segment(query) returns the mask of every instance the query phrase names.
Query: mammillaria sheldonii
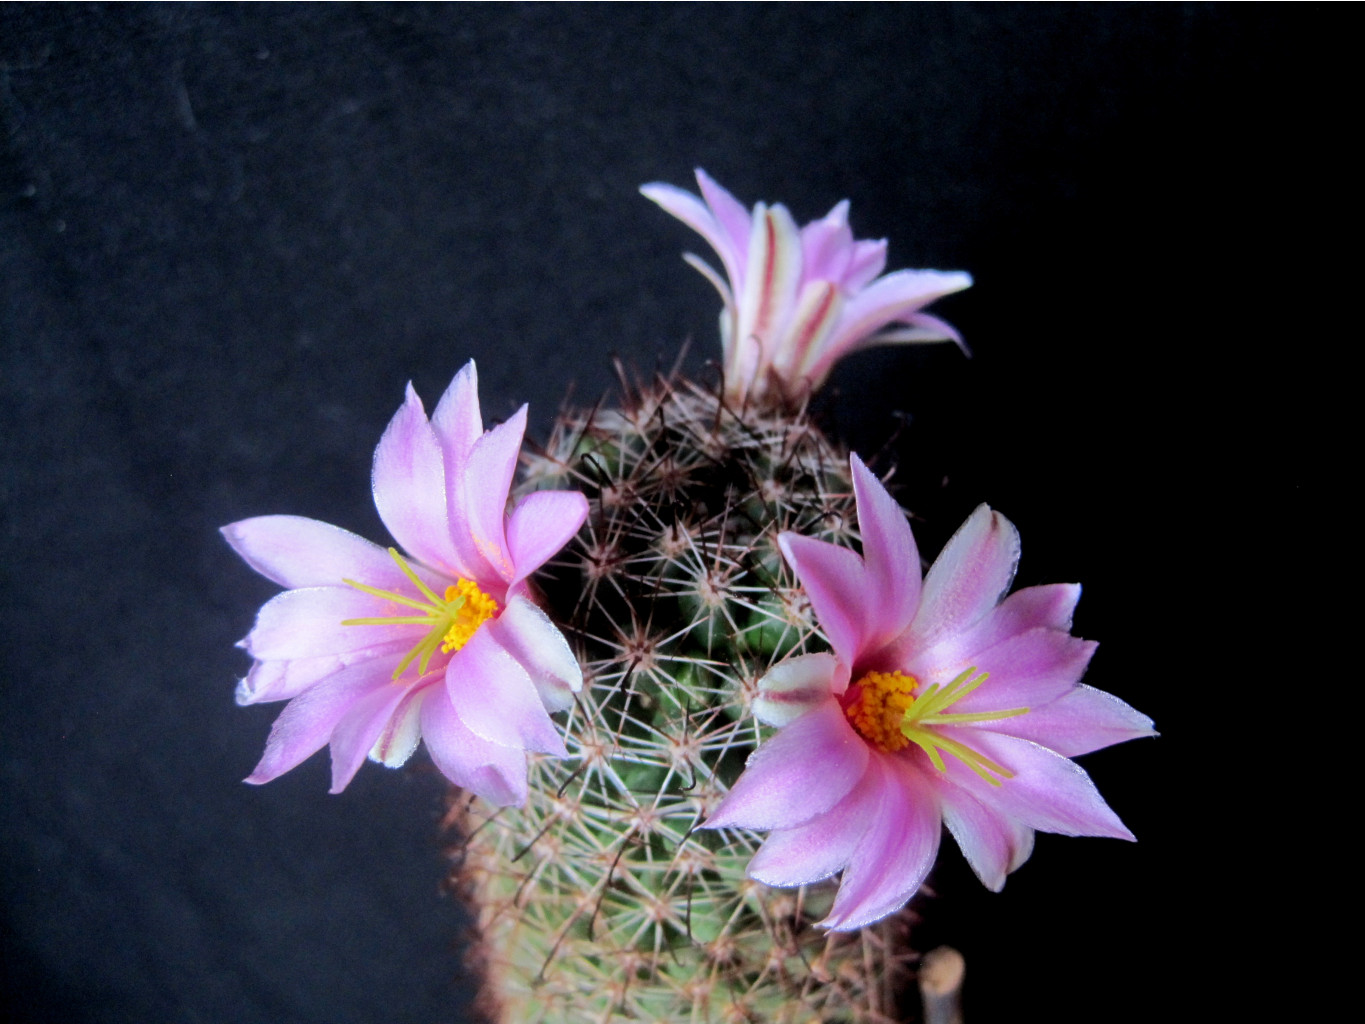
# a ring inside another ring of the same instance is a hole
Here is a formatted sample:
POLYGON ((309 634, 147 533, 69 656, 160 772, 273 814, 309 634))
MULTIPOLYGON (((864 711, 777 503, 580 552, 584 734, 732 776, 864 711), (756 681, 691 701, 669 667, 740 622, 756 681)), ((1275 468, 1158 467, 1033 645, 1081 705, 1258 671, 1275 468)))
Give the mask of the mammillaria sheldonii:
POLYGON ((1031 853, 1034 830, 1132 838, 1071 757, 1151 732, 1151 721, 1118 699, 1079 683, 1095 645, 1069 634, 1078 585, 1032 586, 1007 595, 1020 549, 1013 525, 981 504, 924 575, 907 515, 870 469, 822 432, 804 402, 845 353, 878 342, 962 340, 923 307, 972 283, 964 272, 902 271, 883 276, 886 242, 854 240, 844 203, 801 229, 780 204, 748 210, 699 170, 702 198, 656 183, 644 194, 702 234, 719 254, 729 282, 690 256, 723 296, 721 378, 710 386, 674 375, 624 384, 619 402, 563 411, 545 445, 522 446, 527 410, 484 432, 473 362, 459 372, 429 419, 412 388, 374 453, 373 496, 397 547, 386 550, 334 526, 292 516, 266 516, 226 526, 225 537, 255 569, 289 589, 265 604, 243 645, 256 661, 238 688, 239 703, 288 700, 249 782, 268 782, 330 743, 334 793, 346 787, 365 758, 402 765, 421 743, 451 783, 452 881, 474 904, 469 964, 481 975, 480 1015, 493 1024, 597 1024, 618 1021, 797 1023, 893 1021, 916 953, 914 896, 934 862, 945 825, 984 884, 995 890, 1031 853))

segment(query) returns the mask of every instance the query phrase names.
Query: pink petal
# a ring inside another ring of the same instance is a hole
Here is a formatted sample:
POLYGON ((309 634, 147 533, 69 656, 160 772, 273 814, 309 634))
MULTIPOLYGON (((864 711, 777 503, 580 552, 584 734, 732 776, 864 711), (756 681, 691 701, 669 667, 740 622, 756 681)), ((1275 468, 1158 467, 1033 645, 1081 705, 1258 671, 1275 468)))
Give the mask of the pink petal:
POLYGON ((692 194, 668 184, 654 183, 643 186, 640 190, 643 195, 702 236, 719 256, 732 286, 739 288, 743 280, 745 255, 749 230, 749 214, 725 190, 697 171, 704 197, 709 194, 716 204, 713 208, 692 194))
MULTIPOLYGON (((1079 584, 1051 584, 1025 588, 1014 592, 997 608, 992 619, 996 639, 1033 628, 1044 627, 1066 631, 1070 631, 1075 608, 1083 591, 1079 584)), ((983 635, 981 643, 982 648, 994 641, 983 635)))
POLYGON ((543 611, 521 595, 512 596, 498 617, 487 625, 497 643, 520 664, 529 676, 545 709, 549 712, 564 710, 573 705, 573 694, 581 690, 583 682, 581 667, 563 635, 543 611))
POLYGON ((694 194, 670 184, 661 182, 655 182, 640 186, 640 193, 699 234, 719 253, 727 240, 713 213, 704 202, 694 194))
POLYGON ((856 454, 851 454, 850 459, 868 590, 863 606, 874 616, 865 628, 868 635, 867 646, 874 648, 880 647, 904 631, 915 616, 920 601, 921 585, 920 559, 911 528, 902 509, 856 454))
POLYGON ((919 609, 905 640, 916 650, 926 650, 943 638, 963 631, 978 623, 1001 602, 1013 579, 1020 553, 1019 533, 1009 521, 983 504, 979 506, 953 536, 935 561, 924 581, 919 609))
POLYGON ((538 569, 550 558, 559 552, 577 532, 586 518, 588 509, 587 500, 581 493, 570 491, 539 491, 528 495, 517 503, 506 525, 507 547, 515 568, 515 575, 509 584, 514 585, 538 569))
POLYGON ((990 723, 991 730, 1034 742, 1069 758, 1133 739, 1156 735, 1152 720, 1113 695, 1081 684, 1057 700, 1032 710, 1028 715, 990 723))
MULTIPOLYGON (((751 216, 748 209, 700 168, 695 168, 695 176, 702 196, 733 248, 737 266, 742 268, 748 257, 746 246, 751 232, 751 216)), ((742 276, 731 278, 737 288, 741 286, 742 276)))
POLYGON ((475 362, 471 359, 455 376, 440 400, 431 418, 431 425, 438 439, 446 460, 445 464, 448 480, 457 479, 470 450, 484 431, 477 388, 478 384, 475 362))
POLYGON ((887 240, 859 240, 854 243, 852 255, 842 284, 847 294, 853 294, 863 290, 881 274, 886 265, 887 240))
POLYGON ((348 652, 276 661, 255 661, 245 678, 241 680, 236 692, 236 703, 240 706, 291 699, 322 680, 348 667, 379 657, 394 656, 395 661, 412 646, 405 639, 348 652))
POLYGON ((971 867, 986 887, 997 892, 1003 888, 1007 876, 1028 860, 1034 846, 1034 831, 1013 818, 993 812, 960 787, 949 784, 939 787, 945 825, 954 837, 971 867))
POLYGON ((1032 742, 983 729, 953 728, 953 736, 1016 774, 996 787, 988 784, 955 758, 945 758, 948 781, 965 789, 994 813, 1011 817, 1027 827, 1058 834, 1103 836, 1131 840, 1135 838, 1107 805, 1084 770, 1060 754, 1032 742))
POLYGON ((240 706, 291 699, 321 680, 339 671, 343 666, 338 656, 325 655, 320 657, 279 661, 254 661, 246 677, 239 681, 235 694, 235 702, 240 706))
MULTIPOLYGON (((923 682, 947 682, 969 666, 987 674, 988 678, 975 690, 951 706, 948 713, 977 713, 1026 707, 1034 710, 1054 701, 1074 688, 1083 674, 1098 644, 1080 639, 1058 630, 1041 628, 1017 635, 973 656, 966 665, 958 663, 932 672, 924 672, 918 659, 910 660, 909 671, 923 682)), ((995 728, 994 723, 986 723, 984 727, 995 728)))
POLYGON ((459 562, 452 544, 447 520, 445 480, 442 452, 415 390, 408 384, 406 403, 393 417, 375 452, 372 476, 372 484, 376 506, 386 526, 402 548, 429 565, 459 571, 459 562))
POLYGON ((800 231, 803 255, 804 277, 806 281, 826 281, 837 285, 842 283, 853 253, 853 235, 847 224, 848 200, 839 202, 824 218, 805 225, 800 231))
POLYGON ((730 320, 734 310, 734 298, 729 284, 706 262, 692 253, 683 253, 683 261, 700 273, 717 291, 725 308, 721 311, 722 351, 728 351, 728 340, 725 336, 730 324, 730 320))
POLYGON ((400 641, 415 644, 424 633, 421 625, 396 626, 342 625, 344 620, 406 613, 404 608, 349 587, 315 587, 286 591, 275 596, 260 609, 255 626, 242 645, 254 657, 261 660, 282 660, 318 657, 358 651, 400 641))
POLYGON ((464 725, 473 733, 486 741, 523 750, 531 749, 561 757, 568 756, 560 734, 551 720, 525 668, 497 643, 491 630, 481 629, 452 658, 446 672, 446 684, 451 702, 464 725))
POLYGON ((847 318, 840 331, 841 338, 851 339, 847 344, 854 345, 888 323, 904 319, 940 298, 972 286, 972 278, 966 273, 929 270, 900 270, 877 279, 851 299, 847 308, 847 318))
MULTIPOLYGON (((779 205, 766 210, 760 203, 755 209, 744 285, 735 290, 739 313, 738 337, 758 339, 760 366, 770 365, 775 356, 777 347, 783 340, 780 336, 790 318, 795 305, 802 274, 800 241, 798 230, 789 212, 779 205)), ((750 367, 726 368, 740 374, 753 374, 750 367)))
POLYGON ((1081 587, 1072 583, 1030 587, 1016 591, 974 625, 964 630, 943 637, 930 650, 904 654, 918 658, 927 672, 950 671, 953 666, 965 667, 974 663, 972 659, 978 654, 1009 638, 1033 629, 1046 628, 1069 633, 1073 611, 1081 593, 1081 587))
MULTIPOLYGON (((943 319, 924 312, 918 312, 905 318, 903 326, 891 326, 877 332, 866 340, 866 345, 890 343, 911 344, 939 343, 952 340, 969 358, 971 353, 959 331, 943 319)), ((853 348, 864 347, 862 342, 853 348)))
POLYGON ((273 725, 261 760, 246 781, 253 784, 263 784, 290 770, 328 743, 337 724, 356 704, 371 693, 382 691, 390 685, 391 674, 397 659, 386 659, 365 663, 338 673, 292 700, 284 709, 273 725))
POLYGON ((421 727, 429 754, 439 770, 455 784, 469 790, 497 806, 522 805, 528 796, 526 756, 522 750, 489 742, 473 735, 460 720, 443 688, 437 686, 429 692, 421 707, 421 727))
POLYGON ((516 571, 506 547, 506 524, 508 495, 517 464, 525 429, 527 409, 524 404, 510 419, 481 436, 470 452, 464 480, 465 517, 472 543, 489 570, 476 573, 481 583, 496 578, 506 584, 515 577, 516 571))
MULTIPOLYGON (((759 693, 753 702, 752 709, 756 718, 767 725, 784 726, 829 701, 836 681, 840 673, 839 663, 831 654, 817 653, 793 658, 773 666, 758 682, 759 693)), ((844 688, 847 684, 848 668, 843 667, 844 688)))
POLYGON ((854 552, 830 543, 783 531, 778 539, 781 550, 798 577, 810 600, 817 619, 841 664, 851 667, 864 652, 869 618, 875 615, 870 605, 870 589, 863 561, 854 552))
POLYGON ((473 543, 467 518, 467 463, 473 447, 483 435, 482 419, 477 391, 477 371, 472 359, 455 377, 442 397, 432 418, 432 427, 438 438, 442 452, 446 489, 446 512, 451 541, 458 563, 453 567, 460 576, 471 578, 478 576, 484 561, 473 543))
POLYGON ((923 270, 901 270, 877 279, 859 292, 850 296, 842 319, 819 364, 812 367, 812 375, 826 376, 833 363, 869 340, 888 324, 908 318, 937 299, 970 286, 971 278, 966 273, 923 270))
POLYGON ((363 580, 388 590, 404 578, 385 549, 340 527, 303 517, 278 515, 252 518, 222 527, 221 532, 232 547, 258 573, 288 588, 297 588, 340 585, 343 578, 363 580))
POLYGON ((811 281, 804 286, 795 303, 795 307, 784 329, 782 343, 774 345, 771 355, 772 371, 789 385, 798 384, 806 374, 806 367, 817 359, 841 313, 843 301, 835 284, 828 281, 811 281))
POLYGON ((831 876, 848 864, 855 850, 867 834, 881 802, 882 773, 872 767, 875 757, 869 759, 869 768, 848 795, 828 811, 795 828, 772 831, 746 870, 749 876, 767 885, 780 887, 809 884, 831 876))
POLYGON ((850 931, 869 925, 902 907, 918 889, 934 863, 941 837, 941 813, 934 788, 919 777, 917 770, 898 759, 875 756, 875 770, 882 772, 882 780, 876 784, 881 796, 880 806, 871 815, 871 825, 853 852, 831 911, 821 925, 831 930, 850 931))
POLYGON ((366 694, 354 703, 338 723, 331 738, 332 794, 341 793, 352 779, 387 725, 391 722, 400 704, 410 696, 410 687, 392 684, 366 694))
POLYGON ((867 768, 869 746, 852 730, 837 702, 831 699, 815 710, 793 721, 764 743, 750 757, 741 777, 702 827, 742 827, 754 829, 785 829, 794 827, 830 809, 848 794, 867 768))
POLYGON ((421 740, 420 715, 422 704, 429 694, 443 691, 438 673, 431 673, 423 684, 407 686, 405 699, 396 707, 378 735, 369 752, 369 758, 390 768, 396 768, 404 765, 415 751, 421 740))

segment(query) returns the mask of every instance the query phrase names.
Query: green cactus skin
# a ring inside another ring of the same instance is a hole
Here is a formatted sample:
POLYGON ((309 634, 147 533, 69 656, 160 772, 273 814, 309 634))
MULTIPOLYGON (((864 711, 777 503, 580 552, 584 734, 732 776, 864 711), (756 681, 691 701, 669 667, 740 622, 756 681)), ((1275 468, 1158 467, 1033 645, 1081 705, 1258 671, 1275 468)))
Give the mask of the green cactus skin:
POLYGON ((477 908, 476 968, 485 979, 480 1011, 495 1024, 602 1024, 613 1021, 801 1024, 898 1021, 896 997, 911 969, 909 910, 854 934, 814 928, 833 902, 834 881, 793 889, 771 889, 744 876, 761 836, 744 830, 694 831, 727 790, 766 731, 748 711, 757 681, 773 663, 790 654, 827 649, 775 541, 787 528, 847 545, 855 540, 848 458, 799 411, 731 410, 709 389, 674 378, 630 385, 623 377, 623 407, 563 413, 544 452, 528 456, 524 490, 571 486, 586 492, 592 506, 586 527, 541 580, 548 606, 578 645, 586 683, 565 723, 569 760, 532 756, 527 806, 498 810, 457 791, 452 796, 454 881, 477 908))

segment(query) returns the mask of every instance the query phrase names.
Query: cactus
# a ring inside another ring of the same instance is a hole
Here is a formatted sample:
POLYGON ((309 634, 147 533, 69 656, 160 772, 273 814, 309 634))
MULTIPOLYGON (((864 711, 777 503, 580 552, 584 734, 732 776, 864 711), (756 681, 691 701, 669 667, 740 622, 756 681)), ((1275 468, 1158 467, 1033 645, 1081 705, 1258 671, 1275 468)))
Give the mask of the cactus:
POLYGON ((551 612, 576 641, 587 681, 565 724, 569 760, 532 756, 527 805, 499 809, 454 790, 451 819, 459 830, 453 879, 477 906, 476 966, 484 978, 482 1013, 497 1024, 543 1022, 872 1022, 897 1020, 895 997, 908 969, 909 910, 855 933, 827 932, 812 925, 827 913, 836 887, 829 881, 795 889, 770 889, 744 876, 760 837, 743 830, 694 831, 734 780, 765 731, 747 710, 758 680, 777 659, 823 648, 805 600, 776 548, 777 532, 789 529, 851 546, 854 537, 848 458, 800 411, 728 406, 720 392, 674 377, 632 384, 623 377, 623 404, 562 414, 545 449, 526 456, 525 489, 576 487, 589 496, 588 525, 541 579, 551 612))
MULTIPOLYGON (((924 576, 904 512, 861 458, 838 449, 809 418, 803 401, 844 354, 872 344, 962 340, 924 306, 971 283, 963 272, 899 271, 883 276, 886 243, 853 239, 844 202, 800 230, 784 207, 758 203, 751 214, 700 170, 701 198, 657 182, 641 191, 712 244, 730 280, 689 256, 723 298, 721 378, 712 389, 672 375, 623 385, 622 404, 563 413, 544 449, 523 452, 526 411, 485 432, 472 360, 458 372, 429 418, 412 385, 375 451, 375 505, 406 555, 309 518, 264 515, 224 526, 223 535, 253 568, 289 589, 265 603, 243 645, 256 661, 236 694, 241 704, 287 700, 249 782, 268 782, 330 745, 334 793, 345 789, 366 757, 396 768, 422 743, 453 786, 446 824, 459 829, 452 880, 478 907, 472 959, 483 980, 481 1012, 488 1024, 652 1022, 895 1022, 897 992, 912 963, 908 901, 923 887, 945 825, 984 884, 996 891, 1030 855, 1035 830, 1134 839, 1071 757, 1154 732, 1152 720, 1113 696, 1079 683, 1096 645, 1069 633, 1079 585, 1039 585, 1008 594, 1019 556, 1019 533, 1000 512, 978 505, 924 576), (515 507, 507 508, 518 454, 527 469, 515 507)), ((960 966, 921 980, 940 1009, 961 976, 960 966)))
POLYGON ((1155 732, 1150 718, 1080 680, 1096 644, 1069 634, 1078 585, 1037 585, 1006 596, 1019 556, 1019 533, 1000 513, 978 505, 924 577, 904 511, 859 457, 839 450, 809 419, 803 401, 844 353, 876 343, 962 340, 924 305, 971 282, 962 272, 900 271, 882 277, 886 243, 854 240, 843 203, 798 231, 786 208, 759 203, 750 214, 700 170, 701 199, 663 184, 642 191, 708 240, 730 280, 690 257, 722 295, 722 376, 713 389, 673 376, 624 385, 621 406, 564 412, 544 449, 521 452, 526 410, 484 432, 473 361, 458 372, 430 419, 412 386, 375 452, 375 504, 407 556, 307 518, 265 515, 226 526, 223 534, 251 566, 290 589, 265 604, 244 644, 256 662, 238 690, 239 703, 287 700, 250 782, 266 783, 329 744, 335 793, 345 788, 366 756, 396 768, 424 741, 437 767, 455 786, 446 823, 459 829, 452 880, 476 903, 478 935, 470 942, 488 1024, 652 1022, 892 1022, 909 964, 910 899, 922 887, 946 824, 982 882, 997 891, 1030 854, 1034 830, 1134 838, 1071 757, 1155 732), (516 506, 504 515, 518 452, 527 470, 516 506), (757 759, 767 723, 781 730, 757 759), (563 737, 549 715, 566 712, 563 737))

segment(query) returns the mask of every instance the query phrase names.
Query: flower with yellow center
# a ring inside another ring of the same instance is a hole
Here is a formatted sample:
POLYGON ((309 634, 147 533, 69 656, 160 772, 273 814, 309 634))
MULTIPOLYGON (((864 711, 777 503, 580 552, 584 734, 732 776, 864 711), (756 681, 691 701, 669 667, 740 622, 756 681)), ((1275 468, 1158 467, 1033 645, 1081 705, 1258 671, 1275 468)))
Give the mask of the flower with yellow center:
POLYGON ((978 507, 923 577, 914 537, 902 509, 855 455, 851 465, 863 554, 816 539, 783 532, 778 544, 801 583, 831 650, 793 656, 773 666, 758 682, 754 717, 778 730, 749 758, 744 771, 701 827, 762 829, 769 834, 747 869, 750 877, 769 886, 804 886, 842 871, 840 889, 822 926, 843 931, 865 927, 903 906, 930 872, 945 825, 983 882, 996 891, 1032 851, 1034 831, 1133 838, 1071 757, 1151 732, 1151 721, 1117 699, 1078 683, 1095 645, 1070 635, 1071 615, 1081 588, 1063 583, 1008 593, 1019 554, 1018 533, 1006 519, 985 506, 978 507))
POLYGON ((243 646, 255 661, 236 694, 240 704, 288 700, 248 781, 260 785, 290 770, 324 746, 330 747, 333 793, 344 789, 367 758, 393 768, 404 763, 421 743, 448 780, 498 806, 523 804, 528 794, 527 752, 567 757, 563 735, 550 715, 571 707, 583 673, 564 635, 534 600, 529 578, 571 538, 587 516, 587 499, 578 492, 541 490, 508 504, 527 420, 525 406, 492 430, 484 431, 473 362, 456 375, 430 417, 412 386, 375 449, 371 480, 375 505, 395 543, 389 550, 327 523, 291 516, 264 516, 226 526, 224 536, 252 567, 287 589, 264 604, 243 646))

